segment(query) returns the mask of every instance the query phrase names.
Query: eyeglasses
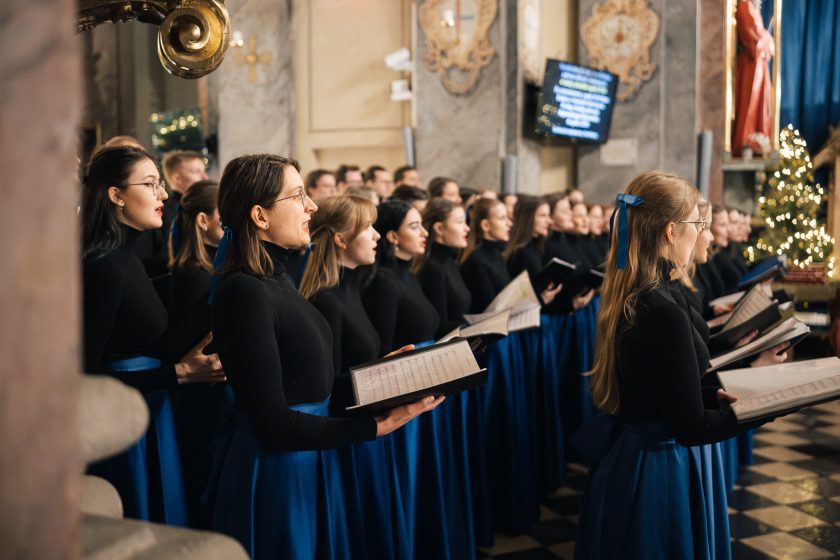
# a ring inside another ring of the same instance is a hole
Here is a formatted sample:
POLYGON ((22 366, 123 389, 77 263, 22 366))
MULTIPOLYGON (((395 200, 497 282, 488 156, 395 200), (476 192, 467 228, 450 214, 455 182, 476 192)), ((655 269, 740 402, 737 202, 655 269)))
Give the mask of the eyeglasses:
POLYGON ((134 183, 124 184, 123 187, 134 186, 144 186, 149 189, 152 195, 156 195, 158 190, 165 190, 166 183, 163 179, 159 179, 155 181, 150 181, 138 183, 134 183))
POLYGON ((706 220, 702 220, 692 221, 684 220, 679 222, 681 223, 694 224, 698 231, 698 233, 701 233, 710 228, 710 223, 706 220))
POLYGON ((306 203, 309 198, 304 189, 299 189, 295 194, 284 197, 279 198, 274 201, 279 202, 285 200, 295 198, 299 198, 301 205, 306 209, 306 203))

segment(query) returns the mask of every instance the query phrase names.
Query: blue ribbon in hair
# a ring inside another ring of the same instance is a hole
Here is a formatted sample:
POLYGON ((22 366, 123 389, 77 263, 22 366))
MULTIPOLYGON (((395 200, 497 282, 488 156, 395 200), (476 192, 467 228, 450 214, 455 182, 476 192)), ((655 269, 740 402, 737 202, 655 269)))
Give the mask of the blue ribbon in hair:
POLYGON ((618 238, 616 268, 623 269, 627 266, 628 258, 628 235, 629 231, 628 212, 628 206, 636 207, 644 203, 644 199, 634 195, 621 193, 617 195, 615 207, 610 218, 610 229, 611 239, 613 238, 614 220, 617 212, 618 214, 618 238))
POLYGON ((176 216, 171 225, 169 232, 172 246, 172 251, 173 255, 177 255, 180 250, 182 238, 181 215, 181 207, 179 202, 176 207, 176 216))
POLYGON ((223 236, 218 246, 214 261, 214 276, 211 283, 210 294, 209 293, 208 303, 212 305, 212 302, 220 281, 220 271, 226 257, 229 247, 234 241, 234 233, 232 229, 223 225, 223 236))

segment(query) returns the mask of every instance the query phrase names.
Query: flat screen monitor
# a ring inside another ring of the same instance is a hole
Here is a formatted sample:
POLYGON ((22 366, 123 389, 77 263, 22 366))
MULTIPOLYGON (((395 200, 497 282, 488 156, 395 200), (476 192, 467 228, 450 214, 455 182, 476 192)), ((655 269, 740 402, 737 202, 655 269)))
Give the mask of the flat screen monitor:
POLYGON ((585 67, 558 60, 548 59, 543 86, 536 109, 535 131, 537 135, 546 138, 562 138, 577 142, 596 143, 605 143, 608 138, 617 87, 617 76, 607 71, 585 67))

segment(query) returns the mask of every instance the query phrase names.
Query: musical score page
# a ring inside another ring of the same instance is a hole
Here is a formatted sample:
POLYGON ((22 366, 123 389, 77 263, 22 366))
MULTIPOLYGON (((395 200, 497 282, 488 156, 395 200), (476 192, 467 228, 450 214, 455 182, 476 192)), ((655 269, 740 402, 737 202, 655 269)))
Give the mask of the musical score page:
POLYGON ((401 395, 429 388, 476 373, 480 369, 466 340, 459 342, 411 354, 402 358, 393 359, 352 370, 352 374, 357 397, 357 406, 378 402, 401 395))
POLYGON ((733 312, 729 320, 722 330, 725 331, 738 326, 761 312, 766 308, 772 304, 771 300, 767 297, 760 286, 756 286, 749 291, 733 312))
POLYGON ((835 357, 799 362, 794 362, 758 368, 748 368, 718 372, 718 377, 727 392, 737 395, 740 399, 731 406, 740 420, 746 420, 804 405, 834 396, 840 396, 840 359, 835 357))

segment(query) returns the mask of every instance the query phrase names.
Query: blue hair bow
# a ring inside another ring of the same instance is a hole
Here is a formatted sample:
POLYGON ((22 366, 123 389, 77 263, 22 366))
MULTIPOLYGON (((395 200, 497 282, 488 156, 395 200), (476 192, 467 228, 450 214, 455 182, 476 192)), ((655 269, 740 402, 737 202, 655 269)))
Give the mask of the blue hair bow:
POLYGON ((209 293, 208 304, 212 304, 212 302, 220 281, 220 271, 223 263, 224 263, 228 250, 234 239, 234 231, 228 227, 223 225, 223 236, 218 246, 214 261, 214 276, 211 283, 210 294, 209 293))
POLYGON ((628 206, 638 206, 644 203, 644 199, 638 196, 623 193, 619 193, 616 198, 616 204, 610 219, 610 229, 611 239, 613 238, 614 222, 615 217, 618 212, 618 238, 616 268, 621 269, 626 268, 628 259, 628 235, 629 231, 628 212, 628 206))
POLYGON ((169 231, 172 247, 172 251, 173 255, 177 255, 180 251, 182 234, 181 221, 181 210, 180 203, 178 203, 176 209, 176 216, 170 227, 170 233, 169 231))

